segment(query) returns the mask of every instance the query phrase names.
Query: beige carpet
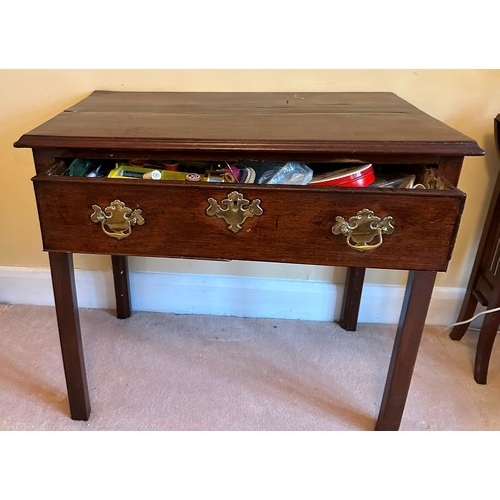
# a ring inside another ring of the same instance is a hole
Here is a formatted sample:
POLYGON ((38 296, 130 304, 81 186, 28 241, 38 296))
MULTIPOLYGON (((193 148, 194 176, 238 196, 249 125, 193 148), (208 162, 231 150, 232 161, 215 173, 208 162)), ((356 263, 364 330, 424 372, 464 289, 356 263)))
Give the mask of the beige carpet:
MULTIPOLYGON (((111 311, 83 309, 80 313, 92 409, 89 422, 72 421, 69 417, 54 309, 50 307, 0 304, 0 430, 136 430, 345 431, 372 431, 378 414, 396 326, 361 324, 356 332, 346 332, 333 323, 207 316, 191 316, 136 312, 127 320, 117 320, 111 311)), ((500 430, 500 342, 494 347, 487 386, 477 385, 471 375, 477 332, 469 331, 461 342, 451 341, 445 328, 428 326, 425 330, 400 430, 500 430)))

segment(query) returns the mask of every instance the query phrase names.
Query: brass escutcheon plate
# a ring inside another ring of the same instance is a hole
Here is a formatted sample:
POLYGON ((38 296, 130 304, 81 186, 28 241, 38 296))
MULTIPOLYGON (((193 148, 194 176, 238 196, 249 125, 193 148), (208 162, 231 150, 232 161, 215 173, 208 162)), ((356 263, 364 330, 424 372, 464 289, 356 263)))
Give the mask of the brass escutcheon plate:
POLYGON ((242 225, 245 220, 254 216, 259 216, 263 214, 259 199, 255 199, 251 202, 244 198, 243 194, 236 191, 230 192, 227 198, 219 202, 213 198, 208 198, 209 207, 207 208, 206 213, 209 216, 215 216, 226 221, 229 230, 236 233, 242 229, 242 225))

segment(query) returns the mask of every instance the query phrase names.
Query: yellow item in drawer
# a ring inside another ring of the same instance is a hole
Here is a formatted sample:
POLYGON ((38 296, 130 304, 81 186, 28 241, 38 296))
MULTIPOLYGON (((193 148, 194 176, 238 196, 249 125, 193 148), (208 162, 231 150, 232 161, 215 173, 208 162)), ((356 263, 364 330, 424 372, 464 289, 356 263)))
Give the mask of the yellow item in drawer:
POLYGON ((164 180, 195 181, 207 180, 197 173, 190 173, 174 171, 170 171, 129 165, 125 164, 117 164, 116 168, 110 171, 108 175, 109 178, 122 178, 141 179, 164 180))

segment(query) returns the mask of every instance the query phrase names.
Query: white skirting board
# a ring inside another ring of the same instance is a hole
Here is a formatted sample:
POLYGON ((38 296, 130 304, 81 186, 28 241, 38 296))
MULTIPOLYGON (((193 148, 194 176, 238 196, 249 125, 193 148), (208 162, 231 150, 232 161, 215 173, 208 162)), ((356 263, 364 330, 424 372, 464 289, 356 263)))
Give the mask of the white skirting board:
MULTIPOLYGON (((210 275, 144 272, 130 272, 132 311, 150 311, 181 314, 199 314, 325 321, 333 321, 339 318, 344 284, 334 284, 326 282, 210 275)), ((0 302, 6 303, 40 305, 54 305, 50 269, 41 269, 0 266, 0 302)), ((394 324, 398 322, 404 291, 404 286, 369 284, 364 285, 358 322, 394 324)), ((77 270, 75 274, 78 302, 78 306, 85 308, 115 309, 112 272, 77 270)), ((426 324, 447 326, 455 321, 466 290, 459 288, 435 287, 426 324)))

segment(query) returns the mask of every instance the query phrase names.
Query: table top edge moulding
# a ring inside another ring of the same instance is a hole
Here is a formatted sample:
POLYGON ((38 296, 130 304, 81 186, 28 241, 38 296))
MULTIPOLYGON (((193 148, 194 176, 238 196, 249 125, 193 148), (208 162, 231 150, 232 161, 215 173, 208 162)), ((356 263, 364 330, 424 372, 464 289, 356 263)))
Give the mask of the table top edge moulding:
POLYGON ((139 149, 144 147, 171 150, 202 148, 231 151, 244 149, 255 151, 263 147, 274 150, 295 151, 314 150, 326 153, 376 153, 382 150, 406 153, 477 156, 485 154, 475 141, 418 109, 394 94, 385 92, 351 93, 276 93, 160 92, 95 91, 86 98, 21 137, 15 147, 73 147, 77 144, 86 147, 139 149), (100 126, 97 134, 94 125, 98 119, 100 126), (262 99, 266 105, 257 105, 262 99))

